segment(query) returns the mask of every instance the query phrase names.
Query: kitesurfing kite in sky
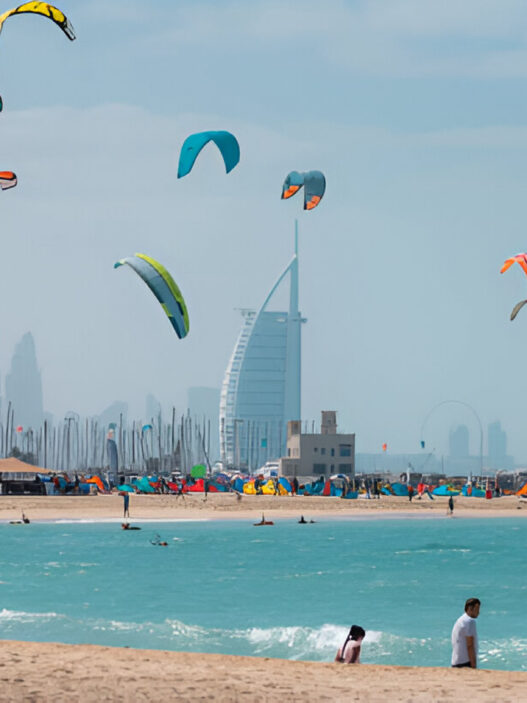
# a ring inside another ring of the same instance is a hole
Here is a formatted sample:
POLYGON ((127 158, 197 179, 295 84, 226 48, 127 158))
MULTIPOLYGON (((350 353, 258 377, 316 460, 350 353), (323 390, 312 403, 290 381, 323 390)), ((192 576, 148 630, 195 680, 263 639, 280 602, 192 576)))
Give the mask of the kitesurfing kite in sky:
POLYGON ((31 13, 41 15, 48 18, 56 24, 66 35, 72 42, 76 37, 72 25, 64 14, 57 8, 45 2, 27 2, 13 9, 7 11, 0 15, 0 32, 2 29, 5 21, 10 17, 18 14, 31 13))
POLYGON ((122 259, 114 264, 114 269, 126 264, 132 268, 146 284, 158 300, 171 323, 179 338, 183 338, 188 334, 189 328, 188 312, 181 292, 168 271, 158 262, 152 258, 138 252, 133 256, 122 259))
POLYGON ((321 171, 316 171, 302 172, 293 171, 289 173, 284 182, 282 189, 282 199, 287 199, 293 196, 304 186, 304 210, 312 210, 319 204, 325 192, 326 184, 325 176, 321 171))
MULTIPOLYGON (((509 269, 515 262, 519 264, 522 268, 525 274, 527 275, 527 253, 520 253, 512 257, 511 257, 505 261, 499 273, 503 273, 509 269)), ((511 321, 513 321, 523 306, 527 304, 527 300, 522 300, 514 306, 510 316, 511 321)))
POLYGON ((206 131, 190 135, 183 144, 180 153, 177 178, 181 178, 187 175, 191 171, 198 156, 201 151, 208 142, 213 141, 218 148, 224 161, 227 174, 238 164, 240 157, 240 147, 234 135, 226 131, 206 131))
POLYGON ((0 171, 0 187, 3 191, 13 187, 17 185, 17 179, 16 174, 10 171, 0 171))

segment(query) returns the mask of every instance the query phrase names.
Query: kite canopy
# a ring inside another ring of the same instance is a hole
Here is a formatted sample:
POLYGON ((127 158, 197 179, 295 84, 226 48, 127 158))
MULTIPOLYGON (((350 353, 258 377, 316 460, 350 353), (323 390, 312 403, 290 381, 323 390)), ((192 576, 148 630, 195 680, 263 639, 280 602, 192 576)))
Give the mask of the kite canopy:
POLYGON ((510 316, 510 320, 513 321, 516 317, 519 312, 527 302, 527 300, 522 300, 514 306, 510 316))
POLYGON ((177 178, 181 178, 187 175, 191 171, 198 156, 201 151, 208 142, 213 141, 219 149, 224 161, 227 174, 238 164, 240 157, 240 147, 234 135, 226 131, 207 131, 190 135, 183 144, 180 153, 177 178))
POLYGON ((138 252, 132 257, 127 257, 115 263, 114 269, 126 264, 132 268, 147 285, 160 303, 171 323, 179 338, 183 338, 188 334, 189 328, 188 312, 181 292, 168 271, 158 262, 152 258, 138 252))
POLYGON ((206 468, 205 466, 201 464, 197 464, 192 467, 191 472, 191 476, 192 478, 197 479, 204 478, 206 475, 206 468))
POLYGON ((304 186, 304 210, 310 210, 316 207, 320 202, 325 192, 326 184, 325 176, 321 171, 316 171, 302 172, 293 171, 289 173, 284 182, 282 189, 282 199, 288 199, 299 191, 304 186))
POLYGON ((1 190, 6 190, 13 187, 17 186, 17 179, 16 174, 10 171, 0 171, 0 186, 1 190))
POLYGON ((38 14, 48 18, 61 28, 69 39, 73 41, 76 37, 72 25, 64 14, 57 8, 45 2, 27 2, 0 15, 0 32, 4 23, 8 17, 19 14, 27 13, 38 14))
MULTIPOLYGON (((527 253, 520 253, 506 260, 500 270, 500 273, 503 273, 509 269, 515 262, 519 264, 527 276, 527 253)), ((513 321, 516 317, 519 312, 522 308, 527 302, 527 300, 523 300, 516 304, 513 309, 510 316, 510 320, 513 321)))
POLYGON ((506 260, 500 270, 500 273, 504 273, 506 271, 516 262, 522 267, 523 271, 527 274, 527 253, 520 253, 506 260))

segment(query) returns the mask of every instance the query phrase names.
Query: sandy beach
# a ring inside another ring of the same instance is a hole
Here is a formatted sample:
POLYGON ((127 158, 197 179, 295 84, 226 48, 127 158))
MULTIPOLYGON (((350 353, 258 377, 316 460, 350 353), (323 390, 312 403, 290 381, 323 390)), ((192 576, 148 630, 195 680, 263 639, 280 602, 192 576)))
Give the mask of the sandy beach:
MULTIPOLYGON (((130 519, 153 520, 198 519, 238 519, 258 521, 262 514, 273 520, 297 518, 302 514, 308 519, 382 517, 446 517, 448 497, 436 497, 433 501, 427 498, 410 502, 407 498, 384 496, 379 500, 370 499, 345 500, 330 497, 278 496, 257 496, 245 495, 238 499, 236 493, 220 494, 208 494, 206 500, 203 494, 190 495, 183 498, 172 495, 132 495, 130 501, 130 519)), ((118 494, 89 496, 0 496, 0 520, 19 519, 22 509, 31 520, 113 520, 123 516, 123 499, 118 494)), ((521 502, 515 495, 489 500, 477 498, 455 497, 454 517, 527 517, 527 502, 521 502)))
POLYGON ((511 672, 463 669, 402 667, 370 665, 353 666, 314 662, 301 662, 262 658, 240 657, 92 646, 2 641, 0 645, 0 701, 39 703, 51 701, 58 703, 113 701, 250 701, 254 703, 271 703, 277 701, 360 701, 364 703, 387 701, 398 703, 472 700, 491 703, 515 703, 525 699, 527 688, 527 672, 511 672))

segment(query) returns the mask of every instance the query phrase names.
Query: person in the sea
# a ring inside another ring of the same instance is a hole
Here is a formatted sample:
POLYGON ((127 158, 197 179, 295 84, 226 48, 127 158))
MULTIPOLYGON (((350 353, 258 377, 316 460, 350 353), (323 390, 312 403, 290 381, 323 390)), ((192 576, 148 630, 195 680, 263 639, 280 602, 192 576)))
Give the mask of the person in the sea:
POLYGON ((360 663, 360 657, 361 645, 366 633, 364 629, 357 625, 352 625, 344 643, 339 649, 335 658, 335 662, 341 663, 354 664, 360 663))
POLYGON ((300 524, 307 524, 307 522, 304 517, 303 515, 302 515, 298 522, 300 524))
POLYGON ((121 526, 123 530, 141 530, 141 528, 136 526, 132 526, 127 522, 123 523, 122 522, 121 526))
POLYGON ((478 641, 477 637, 476 620, 479 615, 481 603, 478 598, 469 598, 465 603, 465 612, 458 619, 454 625, 451 636, 452 644, 452 651, 451 666, 457 668, 465 668, 463 667, 477 668, 478 641))
POLYGON ((129 517, 129 505, 130 497, 128 492, 124 492, 126 493, 123 493, 123 517, 129 517))
POLYGON ((454 509, 454 500, 452 495, 449 496, 448 505, 448 513, 449 515, 453 515, 454 509))
POLYGON ((25 515, 23 511, 22 514, 22 522, 25 524, 30 524, 30 520, 25 515))

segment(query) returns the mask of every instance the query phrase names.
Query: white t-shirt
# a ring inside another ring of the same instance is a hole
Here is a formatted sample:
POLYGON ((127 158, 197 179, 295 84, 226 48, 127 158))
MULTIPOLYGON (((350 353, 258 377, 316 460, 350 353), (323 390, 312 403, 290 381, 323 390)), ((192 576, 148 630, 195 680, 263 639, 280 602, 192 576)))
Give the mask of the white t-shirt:
POLYGON ((476 619, 465 613, 455 622, 452 632, 452 657, 451 664, 456 665, 468 663, 470 661, 467 646, 466 637, 474 637, 474 649, 477 661, 478 644, 476 626, 476 619))

